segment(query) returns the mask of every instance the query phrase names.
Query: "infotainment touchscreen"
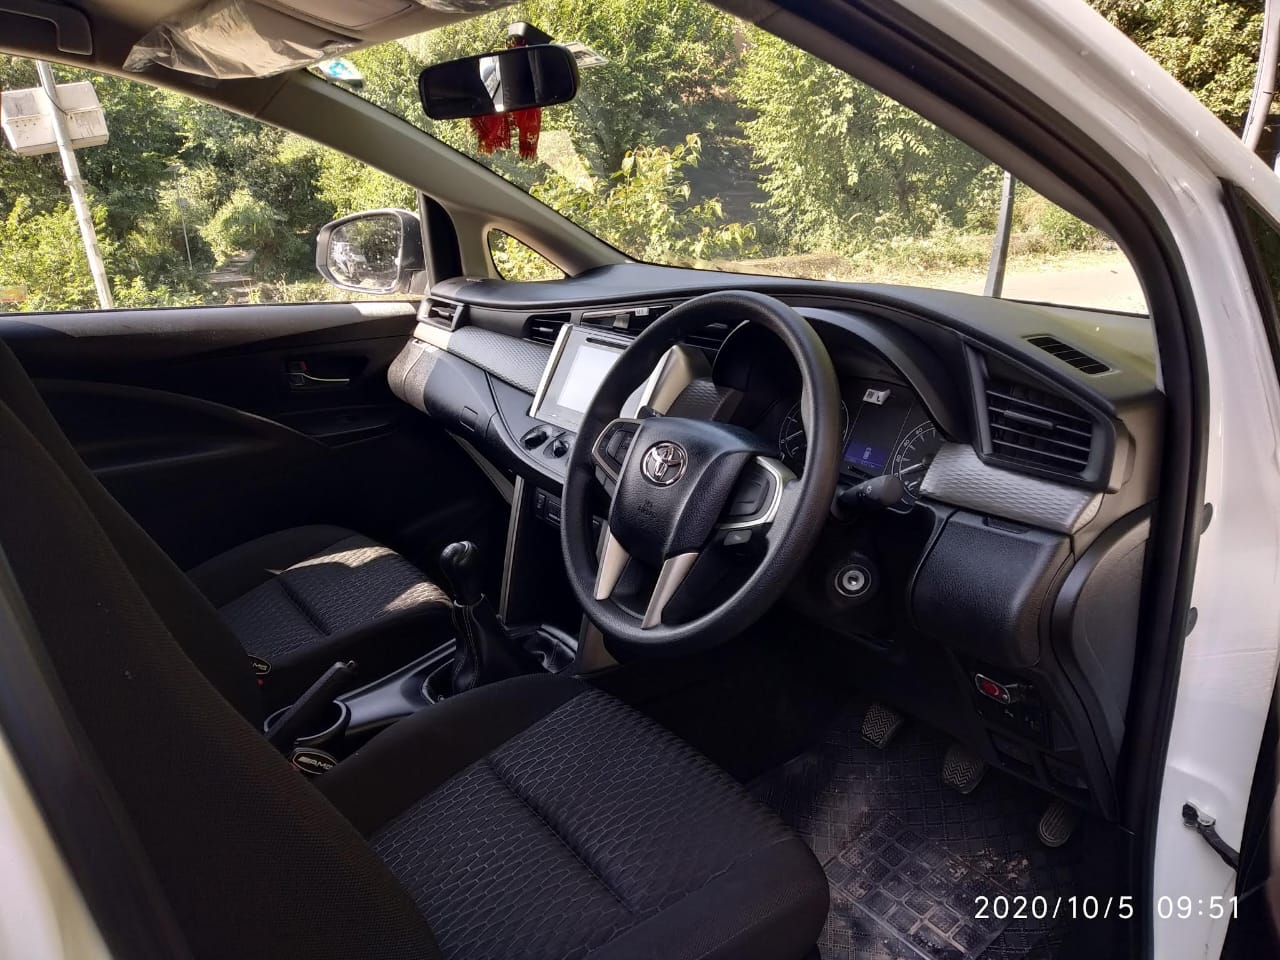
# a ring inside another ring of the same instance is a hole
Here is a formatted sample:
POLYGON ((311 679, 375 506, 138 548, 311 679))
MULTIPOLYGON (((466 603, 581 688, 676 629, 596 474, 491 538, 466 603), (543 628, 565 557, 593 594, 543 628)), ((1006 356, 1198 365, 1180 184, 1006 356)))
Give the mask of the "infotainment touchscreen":
MULTIPOLYGON (((555 424, 576 432, 580 426, 583 415, 603 379, 630 341, 595 329, 566 325, 561 331, 530 411, 532 417, 555 424)), ((634 395, 623 408, 628 413, 635 409, 634 395)))

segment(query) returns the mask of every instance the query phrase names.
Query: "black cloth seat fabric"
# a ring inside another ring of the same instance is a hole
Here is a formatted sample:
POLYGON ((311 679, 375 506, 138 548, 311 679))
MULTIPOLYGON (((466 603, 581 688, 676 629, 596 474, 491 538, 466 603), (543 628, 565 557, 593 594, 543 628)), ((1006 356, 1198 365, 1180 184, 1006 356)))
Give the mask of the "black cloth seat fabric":
POLYGON ((813 946, 828 909, 827 882, 811 852, 771 812, 745 795, 740 786, 687 745, 633 709, 577 680, 534 675, 483 687, 402 722, 320 780, 320 787, 365 834, 428 920, 444 957, 473 960, 604 958, 800 958, 813 946))
MULTIPOLYGON (((12 642, 31 641, 82 751, 74 761, 94 771, 130 850, 196 957, 423 960, 441 957, 744 958, 799 959, 816 940, 828 906, 825 878, 807 848, 704 758, 629 708, 577 681, 547 676, 517 678, 454 698, 390 728, 321 780, 322 794, 259 735, 263 706, 243 649, 210 603, 112 499, 75 455, 4 344, 0 347, 0 588, 16 582, 32 628, 12 642)), ((132 956, 129 942, 107 944, 113 955, 132 956)))
POLYGON ((188 574, 209 600, 248 653, 271 664, 272 676, 268 681, 273 694, 298 692, 278 689, 283 674, 295 678, 288 687, 305 686, 337 659, 355 658, 365 677, 376 677, 452 638, 449 596, 408 561, 389 548, 343 527, 316 525, 283 530, 257 539, 206 561, 188 574))

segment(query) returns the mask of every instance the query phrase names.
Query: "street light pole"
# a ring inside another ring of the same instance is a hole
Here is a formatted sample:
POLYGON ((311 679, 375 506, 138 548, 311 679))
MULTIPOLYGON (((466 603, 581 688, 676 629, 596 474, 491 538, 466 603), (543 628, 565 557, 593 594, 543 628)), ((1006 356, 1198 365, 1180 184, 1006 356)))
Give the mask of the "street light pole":
POLYGON ((40 82, 52 106, 52 123, 56 142, 83 242, 87 259, 101 309, 115 307, 102 256, 98 246, 91 211, 88 204, 85 187, 67 128, 65 116, 59 100, 55 80, 50 66, 47 62, 36 60, 35 65, 40 82))

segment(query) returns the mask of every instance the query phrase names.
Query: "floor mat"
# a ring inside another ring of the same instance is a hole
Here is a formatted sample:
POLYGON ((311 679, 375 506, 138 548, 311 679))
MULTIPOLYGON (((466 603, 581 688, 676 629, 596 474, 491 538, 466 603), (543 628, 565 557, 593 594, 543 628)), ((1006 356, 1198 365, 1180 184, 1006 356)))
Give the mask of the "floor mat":
POLYGON ((832 883, 832 911, 818 947, 824 960, 925 960, 1049 960, 1062 940, 1063 922, 1025 916, 1000 925, 977 920, 975 897, 996 895, 1069 896, 1079 892, 1075 885, 1079 858, 1075 839, 1055 851, 1042 846, 1035 835, 1038 821, 1050 799, 1017 779, 990 770, 975 792, 965 797, 941 784, 941 766, 949 742, 943 736, 912 722, 882 751, 860 739, 865 704, 857 704, 844 711, 813 748, 753 782, 752 792, 771 807, 811 845, 832 883), (959 916, 957 925, 944 931, 950 920, 942 907, 959 916), (884 861, 899 858, 909 869, 884 861))

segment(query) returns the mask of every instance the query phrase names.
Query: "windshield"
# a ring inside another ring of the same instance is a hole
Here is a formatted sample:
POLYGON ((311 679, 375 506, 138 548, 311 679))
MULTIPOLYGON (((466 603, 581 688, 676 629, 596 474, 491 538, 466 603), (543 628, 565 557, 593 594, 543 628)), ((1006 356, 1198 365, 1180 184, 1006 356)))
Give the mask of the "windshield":
MULTIPOLYGON (((357 92, 480 162, 634 259, 671 265, 841 281, 886 281, 980 293, 985 291, 1002 194, 1003 170, 907 108, 794 46, 697 0, 537 0, 351 55, 331 76, 354 67, 362 81, 357 92), (520 120, 513 135, 468 120, 433 122, 424 117, 413 82, 422 66, 506 47, 509 24, 523 21, 577 50, 582 86, 575 100, 520 120)), ((1127 260, 1111 239, 1025 187, 1015 183, 1003 296, 1144 313, 1142 290, 1127 260)), ((497 237, 494 259, 507 279, 539 279, 556 272, 541 257, 507 237, 497 237)))

